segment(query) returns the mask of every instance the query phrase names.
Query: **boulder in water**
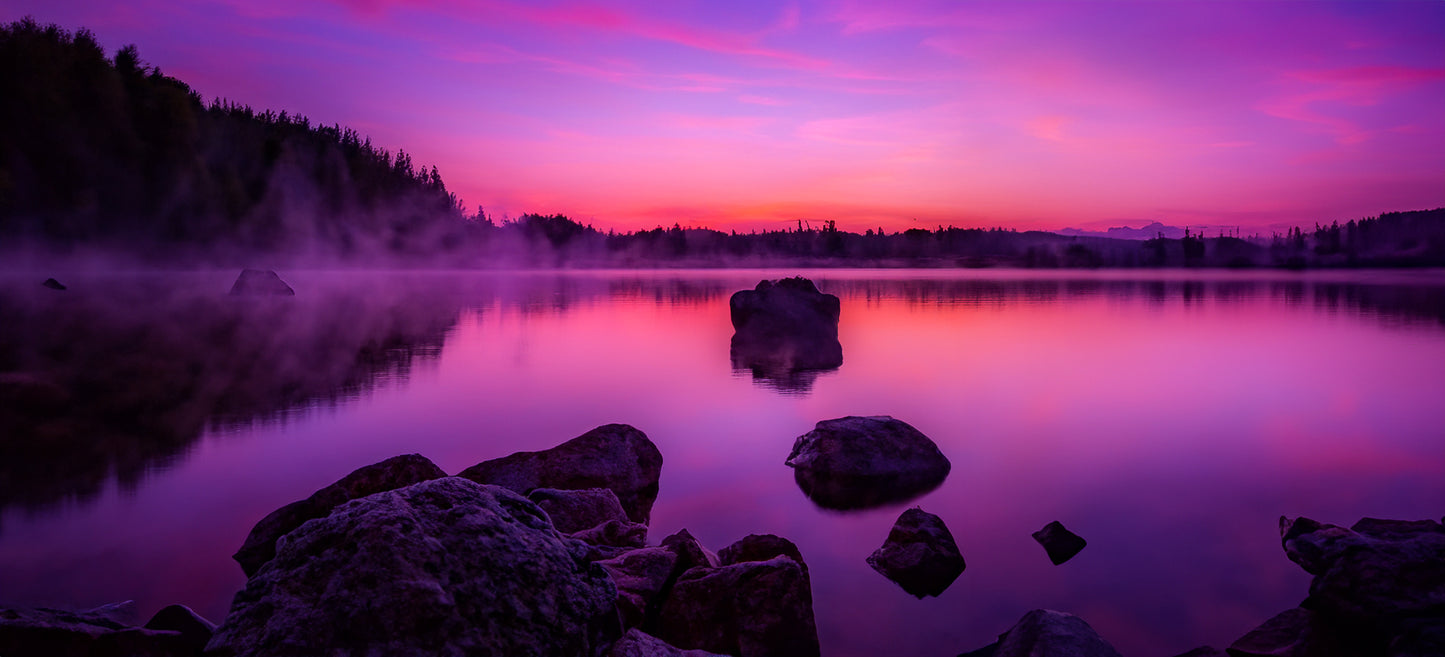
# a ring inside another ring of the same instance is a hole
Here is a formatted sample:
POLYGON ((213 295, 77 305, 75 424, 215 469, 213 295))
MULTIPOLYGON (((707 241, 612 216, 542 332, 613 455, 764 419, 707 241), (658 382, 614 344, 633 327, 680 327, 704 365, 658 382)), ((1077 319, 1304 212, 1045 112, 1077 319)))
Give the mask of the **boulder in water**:
POLYGON ((658 493, 658 482, 663 460, 659 451, 643 432, 624 424, 611 424, 598 427, 551 449, 535 452, 518 452, 505 457, 485 461, 464 470, 457 475, 481 483, 503 486, 525 495, 540 487, 568 490, 607 488, 615 494, 631 521, 646 524, 658 493))
POLYGON ((48 278, 41 283, 42 286, 52 290, 61 291, 67 290, 67 287, 59 282, 54 278, 48 278))
POLYGON ((795 479, 802 490, 813 502, 824 508, 844 510, 870 508, 911 500, 937 487, 948 475, 952 466, 933 441, 912 426, 888 416, 859 417, 850 416, 818 422, 813 430, 797 438, 785 464, 795 469, 795 479))
POLYGON ((784 655, 792 657, 818 657, 820 650, 813 613, 811 589, 801 563, 788 556, 779 556, 763 561, 747 561, 715 568, 697 567, 684 572, 673 585, 662 607, 658 627, 658 637, 679 648, 699 649, 741 657, 784 655))
POLYGON ((937 596, 944 592, 966 568, 966 564, 951 534, 940 517, 912 507, 901 514, 883 544, 867 558, 867 563, 876 571, 898 584, 907 592, 916 597, 937 596))
POLYGON ((994 657, 1027 657, 1046 656, 1069 657, 1120 657, 1119 653, 1083 620, 1071 614, 1050 610, 1039 609, 1028 612, 1011 628, 1000 636, 997 643, 965 654, 994 657))
POLYGON ((736 331, 731 342, 730 355, 735 369, 751 369, 756 378, 787 390, 797 389, 806 390, 817 372, 841 367, 843 357, 838 335, 840 303, 836 296, 822 293, 807 278, 795 277, 775 281, 762 280, 754 289, 736 292, 729 301, 731 321, 736 331))

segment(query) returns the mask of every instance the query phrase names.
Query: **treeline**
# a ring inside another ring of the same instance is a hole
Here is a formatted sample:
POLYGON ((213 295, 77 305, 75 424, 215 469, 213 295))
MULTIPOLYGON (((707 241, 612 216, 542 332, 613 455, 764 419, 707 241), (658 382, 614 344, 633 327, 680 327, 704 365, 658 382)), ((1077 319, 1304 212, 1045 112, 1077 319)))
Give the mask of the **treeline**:
POLYGON ((833 222, 746 233, 680 227, 605 233, 560 215, 531 214, 495 223, 480 209, 468 216, 435 167, 417 166, 406 152, 381 149, 353 130, 217 99, 207 104, 188 85, 143 62, 134 46, 123 47, 110 60, 90 31, 71 32, 25 19, 0 28, 0 254, 36 245, 45 250, 113 250, 165 263, 249 259, 256 253, 304 264, 325 264, 329 259, 464 267, 831 266, 892 267, 1272 267, 1445 266, 1445 210, 1394 213, 1263 238, 1198 235, 1137 241, 1006 229, 916 228, 900 231, 841 232, 833 222))
POLYGON ((0 27, 0 186, 0 238, 56 245, 121 247, 166 255, 167 247, 200 247, 302 253, 320 250, 345 255, 379 252, 420 254, 462 245, 466 228, 460 200, 448 192, 436 168, 417 167, 405 152, 380 149, 350 129, 312 124, 306 117, 265 111, 219 100, 203 105, 200 95, 182 82, 143 62, 134 46, 123 47, 111 60, 88 30, 71 33, 55 25, 43 26, 28 18, 0 27))
POLYGON ((1050 232, 942 227, 891 232, 870 229, 861 234, 838 230, 831 220, 823 225, 744 233, 675 226, 627 233, 603 232, 560 215, 530 214, 496 224, 481 214, 473 219, 474 248, 489 264, 505 266, 732 266, 977 267, 1072 268, 1196 267, 1271 268, 1445 266, 1445 209, 1394 213, 1318 227, 1311 233, 1292 228, 1287 234, 1262 237, 1207 236, 1186 230, 1182 239, 1159 237, 1144 241, 1058 235, 1050 232))

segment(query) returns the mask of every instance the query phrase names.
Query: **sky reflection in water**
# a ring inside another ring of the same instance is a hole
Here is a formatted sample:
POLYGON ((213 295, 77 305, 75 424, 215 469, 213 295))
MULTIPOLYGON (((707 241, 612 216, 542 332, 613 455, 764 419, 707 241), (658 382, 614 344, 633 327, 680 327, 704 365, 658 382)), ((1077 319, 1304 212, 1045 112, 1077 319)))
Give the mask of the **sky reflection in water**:
POLYGON ((1283 513, 1348 524, 1362 516, 1436 518, 1445 506, 1445 371, 1445 280, 1438 274, 1081 274, 1076 278, 1009 272, 826 272, 812 273, 822 290, 841 296, 844 363, 801 389, 781 390, 731 367, 727 297, 732 291, 796 272, 659 272, 409 276, 290 274, 299 314, 307 312, 308 296, 399 287, 403 294, 362 294, 374 302, 347 307, 358 323, 407 307, 397 300, 424 298, 449 325, 439 353, 423 349, 406 368, 386 367, 363 393, 263 415, 207 430, 177 456, 152 462, 150 475, 124 492, 111 483, 88 501, 22 507, 5 503, 0 530, 0 590, 10 602, 86 606, 134 597, 144 615, 169 602, 184 602, 219 621, 243 578, 230 556, 257 518, 369 462, 418 451, 451 472, 512 451, 545 448, 609 421, 636 425, 656 442, 666 459, 650 537, 654 541, 685 526, 714 550, 750 533, 778 533, 798 543, 812 570, 818 624, 825 654, 952 654, 982 646, 1033 607, 1078 613, 1126 654, 1175 654, 1202 644, 1223 645, 1304 597, 1309 578, 1282 555, 1274 521, 1283 513), (891 414, 932 436, 954 465, 944 485, 912 502, 852 513, 820 510, 806 499, 783 463, 795 438, 823 418, 891 414), (939 599, 916 600, 863 563, 903 508, 915 503, 946 520, 970 566, 939 599), (1056 519, 1090 541, 1080 556, 1055 568, 1029 534, 1056 519))

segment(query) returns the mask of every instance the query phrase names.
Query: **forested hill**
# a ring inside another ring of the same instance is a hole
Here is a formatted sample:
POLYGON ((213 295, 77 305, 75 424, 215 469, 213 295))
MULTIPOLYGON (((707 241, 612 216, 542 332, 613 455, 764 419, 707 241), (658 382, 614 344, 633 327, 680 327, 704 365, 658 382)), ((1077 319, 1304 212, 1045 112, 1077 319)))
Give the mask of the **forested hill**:
POLYGON ((310 124, 308 119, 215 100, 207 106, 188 85, 143 62, 134 46, 126 46, 109 59, 90 31, 71 32, 25 19, 0 28, 0 241, 164 253, 270 252, 364 257, 371 254, 421 255, 462 246, 467 228, 458 198, 448 192, 436 168, 417 168, 403 150, 393 154, 346 128, 310 124))

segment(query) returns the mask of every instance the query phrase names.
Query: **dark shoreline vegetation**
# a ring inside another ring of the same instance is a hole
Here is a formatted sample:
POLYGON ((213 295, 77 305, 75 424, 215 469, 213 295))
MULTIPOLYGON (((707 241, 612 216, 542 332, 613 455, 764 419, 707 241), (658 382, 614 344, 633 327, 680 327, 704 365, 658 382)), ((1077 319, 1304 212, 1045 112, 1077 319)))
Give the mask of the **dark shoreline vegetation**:
POLYGON ((469 215, 434 167, 417 166, 405 151, 389 152, 349 128, 311 124, 310 118, 214 99, 208 104, 186 84, 143 62, 134 46, 123 47, 109 60, 91 32, 40 25, 28 18, 0 28, 0 125, 0 237, 7 262, 108 256, 124 263, 179 266, 244 264, 261 257, 274 264, 327 263, 488 268, 521 267, 899 267, 1154 268, 1162 267, 1301 268, 1445 266, 1445 209, 1396 212, 1256 237, 1190 235, 1141 241, 1064 235, 1049 232, 946 227, 855 233, 836 229, 834 221, 798 222, 797 228, 741 233, 680 226, 630 232, 600 231, 561 215, 529 214, 499 221, 479 208, 469 215))

